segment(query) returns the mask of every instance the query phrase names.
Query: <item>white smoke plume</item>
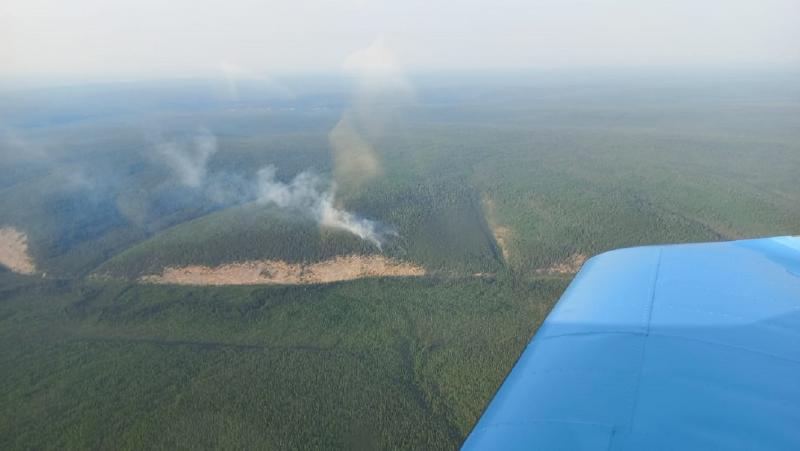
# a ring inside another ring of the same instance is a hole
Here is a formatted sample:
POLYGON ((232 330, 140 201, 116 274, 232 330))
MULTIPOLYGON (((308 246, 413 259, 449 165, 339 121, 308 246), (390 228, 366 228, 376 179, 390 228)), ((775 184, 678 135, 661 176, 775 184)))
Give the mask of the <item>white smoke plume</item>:
POLYGON ((69 154, 49 141, 40 139, 33 140, 11 128, 0 125, 0 165, 12 163, 24 163, 38 168, 46 173, 46 177, 52 184, 53 189, 64 191, 91 191, 97 188, 96 178, 86 164, 70 161, 69 154))
POLYGON ((226 84, 227 91, 227 95, 230 100, 239 100, 239 90, 238 81, 245 79, 252 79, 256 78, 255 74, 240 65, 227 61, 221 61, 219 64, 219 69, 223 76, 226 84))
POLYGON ((33 142, 18 134, 14 129, 0 125, 0 163, 13 161, 17 162, 21 161, 26 162, 42 161, 51 158, 42 144, 33 142))
MULTIPOLYGON (((183 185, 202 191, 205 198, 219 205, 242 203, 252 201, 293 211, 317 222, 320 226, 346 231, 381 247, 387 235, 396 235, 394 231, 378 222, 361 217, 337 207, 335 198, 337 185, 345 189, 359 188, 365 181, 384 174, 373 143, 391 119, 389 111, 394 107, 405 104, 414 94, 398 60, 381 37, 366 48, 353 52, 343 64, 343 71, 354 78, 356 84, 350 107, 345 109, 341 118, 328 136, 333 159, 333 182, 328 182, 309 171, 303 171, 287 183, 277 180, 275 166, 270 165, 258 171, 255 183, 240 174, 207 174, 206 165, 209 159, 217 150, 216 140, 212 134, 205 131, 194 138, 192 142, 162 142, 157 145, 157 153, 170 168, 183 185)), ((239 82, 257 80, 264 83, 266 79, 241 66, 228 62, 221 62, 219 68, 226 79, 229 99, 239 99, 239 82)))
POLYGON ((259 170, 254 179, 243 174, 220 171, 208 173, 207 162, 218 150, 216 137, 207 130, 202 130, 190 139, 158 142, 155 146, 155 159, 170 168, 178 183, 187 187, 213 205, 221 206, 241 204, 254 201, 263 205, 274 205, 312 219, 321 226, 346 231, 381 247, 385 236, 393 232, 378 222, 363 218, 335 206, 335 183, 329 182, 308 170, 299 173, 288 183, 283 183, 276 178, 277 167, 269 165, 259 170))
POLYGON ((339 184, 357 187, 369 179, 382 175, 383 171, 373 141, 381 135, 391 119, 389 112, 395 106, 406 104, 413 96, 413 91, 398 59, 388 46, 383 38, 379 37, 368 47, 353 52, 344 62, 342 71, 354 78, 356 84, 351 106, 344 111, 340 120, 329 135, 334 165, 334 177, 339 184))
POLYGON ((207 164, 210 157, 217 152, 217 141, 215 136, 207 130, 200 130, 189 142, 175 141, 163 141, 156 144, 155 148, 157 157, 161 159, 167 165, 182 184, 192 188, 199 188, 203 183, 207 173, 207 164))
POLYGON ((267 94, 274 98, 285 99, 290 99, 295 97, 294 92, 278 80, 266 74, 254 71, 246 67, 231 61, 224 60, 219 62, 218 67, 219 72, 222 76, 225 86, 225 98, 230 101, 238 101, 242 99, 243 95, 240 84, 244 83, 257 85, 259 90, 263 94, 267 94))
POLYGON ((335 185, 330 183, 327 187, 320 177, 309 171, 302 172, 297 175, 288 183, 284 183, 276 179, 276 168, 271 165, 261 169, 258 173, 258 184, 257 201, 262 204, 271 204, 283 208, 290 209, 307 216, 313 219, 322 226, 346 231, 375 244, 379 249, 382 245, 385 233, 381 231, 382 227, 378 222, 359 217, 353 214, 335 207, 334 203, 335 191, 335 185))
POLYGON ((412 95, 411 88, 397 59, 381 37, 369 46, 350 55, 344 63, 343 70, 355 79, 356 87, 351 106, 344 111, 340 120, 328 135, 334 163, 333 176, 336 182, 326 183, 318 176, 309 171, 302 172, 289 182, 284 183, 276 179, 276 167, 268 166, 259 171, 256 199, 260 204, 269 204, 296 211, 313 219, 322 226, 347 231, 381 248, 385 237, 396 233, 378 222, 364 218, 336 207, 335 197, 337 183, 351 187, 358 187, 367 180, 382 175, 383 171, 372 142, 383 130, 388 119, 385 108, 387 104, 404 104, 412 95))
POLYGON ((413 89, 398 58, 390 48, 383 37, 378 37, 372 44, 349 55, 342 66, 345 73, 355 77, 357 84, 354 100, 355 109, 366 113, 380 103, 386 100, 402 100, 413 96, 413 89))

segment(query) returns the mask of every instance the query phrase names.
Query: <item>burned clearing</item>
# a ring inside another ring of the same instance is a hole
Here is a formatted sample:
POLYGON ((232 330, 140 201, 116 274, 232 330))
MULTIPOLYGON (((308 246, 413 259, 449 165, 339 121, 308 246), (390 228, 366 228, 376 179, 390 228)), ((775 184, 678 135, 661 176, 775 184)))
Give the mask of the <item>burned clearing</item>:
POLYGON ((15 272, 22 274, 32 274, 36 272, 36 268, 32 259, 28 252, 27 236, 15 228, 11 227, 0 227, 0 264, 15 272))
POLYGON ((171 267, 165 268, 161 274, 142 276, 139 280, 146 283, 189 285, 234 285, 283 284, 288 285, 328 283, 358 279, 368 277, 416 277, 425 275, 424 268, 414 265, 385 258, 381 256, 368 256, 348 255, 329 260, 307 264, 291 264, 281 261, 254 261, 231 263, 215 267, 199 266, 171 267))

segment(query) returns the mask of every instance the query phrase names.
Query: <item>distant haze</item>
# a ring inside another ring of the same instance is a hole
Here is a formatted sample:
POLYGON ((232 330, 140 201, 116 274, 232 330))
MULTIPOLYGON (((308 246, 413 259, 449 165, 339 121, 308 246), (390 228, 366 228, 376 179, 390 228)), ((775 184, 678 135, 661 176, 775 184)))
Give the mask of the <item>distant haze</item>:
POLYGON ((349 56, 377 41, 390 50, 406 71, 485 70, 589 67, 726 67, 793 66, 800 64, 800 3, 796 0, 601 0, 395 1, 363 0, 314 1, 196 0, 3 0, 0 4, 0 77, 7 79, 72 77, 78 79, 183 77, 219 74, 265 78, 286 73, 338 71, 345 68, 349 56))

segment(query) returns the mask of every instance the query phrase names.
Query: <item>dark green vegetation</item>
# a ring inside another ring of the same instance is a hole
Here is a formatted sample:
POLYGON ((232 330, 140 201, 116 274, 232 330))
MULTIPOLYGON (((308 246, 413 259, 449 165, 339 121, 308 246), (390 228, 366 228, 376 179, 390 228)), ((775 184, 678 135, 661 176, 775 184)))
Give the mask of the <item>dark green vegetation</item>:
POLYGON ((347 90, 333 82, 305 81, 293 98, 279 98, 254 88, 236 102, 217 99, 210 84, 170 85, 86 88, 71 99, 61 90, 0 96, 0 115, 8 122, 0 132, 0 226, 11 225, 27 233, 34 260, 48 278, 0 274, 0 448, 268 447, 273 448, 385 447, 451 449, 458 446, 571 276, 537 273, 576 254, 592 255, 611 248, 652 243, 701 241, 800 233, 800 90, 794 78, 750 74, 746 76, 592 81, 515 77, 466 81, 420 80, 415 103, 403 105, 380 134, 367 136, 377 151, 384 174, 356 188, 343 186, 337 198, 343 208, 397 229, 382 250, 347 233, 320 228, 310 220, 240 199, 214 199, 208 189, 182 186, 152 151, 155 143, 209 129, 217 138, 219 151, 208 160, 208 179, 225 185, 251 180, 260 166, 275 164, 281 181, 309 168, 326 177, 333 169, 327 136, 346 106, 347 90), (180 287, 140 285, 127 280, 171 265, 220 263, 265 258, 307 263, 349 253, 379 253, 425 266, 430 276, 290 287, 180 287), (504 258, 490 228, 502 226, 509 259, 504 258), (105 282, 91 274, 110 274, 121 278, 105 282))
POLYGON ((151 448, 244 447, 311 448, 354 447, 452 448, 462 440, 503 377, 566 283, 557 279, 518 284, 482 278, 365 280, 328 286, 191 288, 70 281, 39 281, 7 274, 0 275, 0 356, 2 404, 0 411, 0 437, 3 448, 151 448))

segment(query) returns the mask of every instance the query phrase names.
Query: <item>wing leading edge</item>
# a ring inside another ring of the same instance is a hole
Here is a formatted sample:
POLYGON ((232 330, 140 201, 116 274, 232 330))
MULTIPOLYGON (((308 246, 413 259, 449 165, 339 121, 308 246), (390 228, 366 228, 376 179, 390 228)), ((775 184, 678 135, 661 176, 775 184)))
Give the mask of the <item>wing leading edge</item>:
POLYGON ((463 445, 463 449, 619 450, 662 449, 800 449, 800 238, 781 237, 733 242, 630 248, 605 253, 588 260, 534 337, 463 445))

